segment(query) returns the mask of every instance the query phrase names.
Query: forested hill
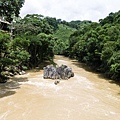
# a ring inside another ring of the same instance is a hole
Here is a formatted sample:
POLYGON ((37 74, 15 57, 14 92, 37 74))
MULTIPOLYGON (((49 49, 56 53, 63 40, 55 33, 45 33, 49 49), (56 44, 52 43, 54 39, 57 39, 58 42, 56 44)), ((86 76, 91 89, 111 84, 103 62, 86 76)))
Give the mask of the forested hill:
MULTIPOLYGON (((13 19, 12 13, 16 12, 12 8, 12 12, 8 17, 7 14, 1 12, 1 15, 8 19, 13 24, 9 25, 4 25, 8 27, 9 31, 0 30, 0 81, 5 82, 8 77, 15 74, 20 73, 20 71, 37 67, 44 61, 49 61, 53 63, 53 59, 55 54, 60 54, 77 59, 78 60, 94 67, 95 70, 105 73, 109 77, 115 80, 120 81, 120 11, 114 13, 110 13, 105 19, 100 19, 99 23, 94 22, 86 20, 82 21, 78 20, 69 22, 63 20, 50 17, 46 17, 40 14, 29 14, 22 18, 18 17, 18 11, 15 15, 13 19), (12 18, 14 21, 16 22, 12 22, 12 18)), ((4 9, 8 9, 7 7, 3 6, 4 9)), ((3 22, 1 26, 7 23, 3 22)), ((14 7, 14 5, 12 6, 10 5, 9 7, 14 7)), ((22 8, 22 5, 18 6, 22 8)), ((4 3, 0 5, 5 5, 4 3)), ((2 6, 1 8, 0 10, 2 10, 2 6)))
POLYGON ((108 23, 109 24, 120 24, 120 9, 119 11, 115 13, 111 12, 106 18, 102 19, 99 20, 101 25, 103 26, 104 25, 108 23))
POLYGON ((57 37, 56 43, 54 47, 54 53, 57 54, 61 54, 65 55, 68 51, 67 50, 69 47, 69 39, 70 35, 76 31, 85 27, 86 26, 90 25, 92 22, 90 21, 85 20, 83 21, 78 20, 74 21, 68 22, 64 20, 63 21, 59 19, 56 21, 60 21, 58 22, 58 26, 56 30, 57 31, 54 31, 53 35, 56 39, 57 37))
POLYGON ((103 73, 110 78, 116 80, 116 81, 120 81, 120 11, 119 11, 115 13, 110 13, 106 18, 102 19, 100 19, 99 23, 97 23, 91 22, 93 23, 86 27, 85 27, 82 29, 80 29, 72 34, 69 39, 69 52, 68 56, 73 57, 85 63, 94 67, 94 69, 103 73))

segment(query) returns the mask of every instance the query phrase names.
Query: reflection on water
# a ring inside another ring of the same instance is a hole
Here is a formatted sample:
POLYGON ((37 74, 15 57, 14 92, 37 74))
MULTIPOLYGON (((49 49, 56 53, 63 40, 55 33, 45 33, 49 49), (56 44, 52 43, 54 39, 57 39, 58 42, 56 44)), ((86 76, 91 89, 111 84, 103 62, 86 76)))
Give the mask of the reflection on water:
POLYGON ((99 77, 99 75, 88 71, 85 70, 87 69, 83 69, 81 65, 74 60, 71 60, 67 58, 60 56, 56 56, 54 61, 60 65, 65 64, 71 67, 75 73, 75 77, 68 79, 70 80, 61 80, 59 84, 57 85, 54 84, 54 80, 47 79, 43 79, 43 71, 41 70, 34 72, 36 71, 29 71, 27 74, 20 76, 19 75, 14 78, 7 83, 3 84, 0 85, 0 104, 0 116, 0 120, 56 120, 119 120, 120 118, 120 88, 116 84, 112 84, 102 78, 99 77))

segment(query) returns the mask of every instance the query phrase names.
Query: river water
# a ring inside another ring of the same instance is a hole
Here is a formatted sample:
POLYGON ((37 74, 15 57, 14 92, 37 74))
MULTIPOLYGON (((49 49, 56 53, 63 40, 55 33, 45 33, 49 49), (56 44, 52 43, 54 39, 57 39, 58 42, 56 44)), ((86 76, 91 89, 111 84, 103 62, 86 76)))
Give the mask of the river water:
POLYGON ((0 120, 120 120, 120 89, 119 85, 112 83, 109 81, 105 79, 99 74, 94 73, 87 70, 86 69, 86 68, 83 64, 79 63, 75 60, 72 60, 68 58, 61 56, 55 56, 55 62, 59 65, 65 64, 72 68, 72 69, 75 74, 76 75, 68 80, 61 80, 59 84, 57 85, 54 84, 54 80, 47 79, 43 79, 43 70, 36 70, 28 71, 26 74, 22 75, 18 75, 4 84, 0 84, 0 120))

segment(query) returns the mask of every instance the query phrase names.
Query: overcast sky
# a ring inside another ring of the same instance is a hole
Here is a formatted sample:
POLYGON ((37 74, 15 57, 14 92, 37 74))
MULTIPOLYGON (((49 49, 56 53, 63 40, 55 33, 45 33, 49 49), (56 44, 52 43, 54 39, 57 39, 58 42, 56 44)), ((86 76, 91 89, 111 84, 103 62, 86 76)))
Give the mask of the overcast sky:
POLYGON ((58 19, 60 18, 60 19, 68 21, 75 20, 90 20, 96 22, 98 22, 100 18, 101 19, 105 18, 109 13, 114 12, 112 13, 119 11, 120 9, 120 0, 25 0, 25 4, 24 5, 21 9, 20 16, 23 17, 27 14, 40 14, 44 16, 54 17, 58 19))

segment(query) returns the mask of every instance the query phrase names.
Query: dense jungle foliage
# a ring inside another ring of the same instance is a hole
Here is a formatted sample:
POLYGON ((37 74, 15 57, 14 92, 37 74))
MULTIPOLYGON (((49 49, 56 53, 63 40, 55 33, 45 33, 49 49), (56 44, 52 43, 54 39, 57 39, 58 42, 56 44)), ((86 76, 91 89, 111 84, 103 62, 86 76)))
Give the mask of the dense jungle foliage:
POLYGON ((15 74, 20 73, 20 71, 37 67, 44 61, 47 60, 53 62, 54 54, 60 54, 74 58, 91 66, 97 71, 104 73, 106 76, 120 82, 120 11, 115 13, 111 13, 105 18, 99 20, 99 23, 85 20, 80 22, 80 20, 68 22, 63 20, 50 17, 45 17, 39 14, 29 14, 22 18, 18 17, 19 15, 19 11, 23 4, 24 4, 24 0, 17 0, 12 6, 10 0, 2 0, 0 3, 0 16, 5 16, 4 18, 12 24, 8 26, 9 31, 0 30, 0 82, 5 82, 8 77, 15 74), (4 12, 5 9, 11 13, 9 14, 4 12))
POLYGON ((70 35, 69 42, 68 56, 76 58, 76 59, 85 63, 92 66, 97 71, 99 71, 103 73, 110 78, 116 80, 116 81, 120 81, 120 11, 119 11, 115 13, 110 13, 106 18, 102 19, 99 20, 99 23, 92 22, 91 24, 87 26, 82 29, 80 29, 72 34, 70 35))

